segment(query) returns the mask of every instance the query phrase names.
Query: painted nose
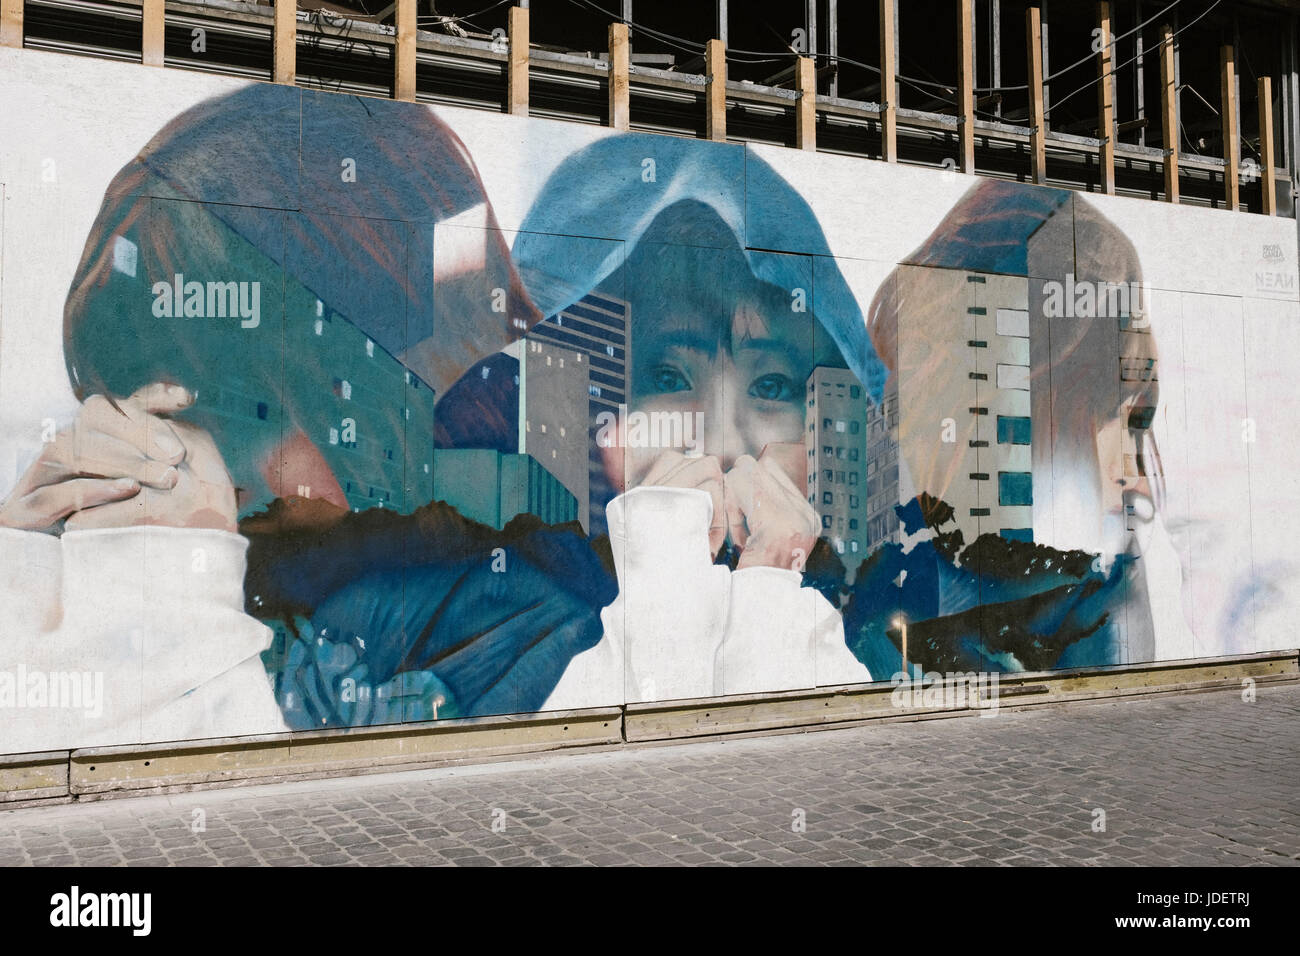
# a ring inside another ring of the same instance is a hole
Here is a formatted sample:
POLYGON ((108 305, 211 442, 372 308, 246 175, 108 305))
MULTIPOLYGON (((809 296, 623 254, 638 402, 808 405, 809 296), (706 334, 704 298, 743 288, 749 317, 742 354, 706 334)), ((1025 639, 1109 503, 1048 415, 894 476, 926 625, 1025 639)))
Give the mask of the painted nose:
POLYGON ((743 405, 737 396, 729 392, 720 381, 704 411, 705 455, 718 456, 723 472, 730 470, 737 459, 743 455, 752 453, 745 439, 741 412, 743 405))

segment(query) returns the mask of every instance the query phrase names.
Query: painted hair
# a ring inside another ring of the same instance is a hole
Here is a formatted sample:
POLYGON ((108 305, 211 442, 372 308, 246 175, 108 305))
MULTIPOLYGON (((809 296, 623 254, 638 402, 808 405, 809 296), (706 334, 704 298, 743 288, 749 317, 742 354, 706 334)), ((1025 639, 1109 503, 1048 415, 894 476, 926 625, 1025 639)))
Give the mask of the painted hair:
MULTIPOLYGON (((910 376, 958 376, 970 358, 965 354, 966 288, 961 272, 1025 277, 1028 285, 1029 361, 1034 427, 1049 427, 1053 470, 1086 482, 1147 480, 1157 507, 1163 502, 1163 482, 1158 451, 1150 428, 1159 398, 1155 345, 1138 256, 1130 240, 1083 198, 1067 191, 986 180, 972 187, 925 242, 890 274, 875 296, 867 318, 871 339, 890 370, 891 388, 910 376), (1087 286, 1093 290, 1122 289, 1121 315, 1103 307, 1097 296, 1086 313, 1077 314, 1061 300, 1068 290, 1087 286), (1119 418, 1125 435, 1124 461, 1101 462, 1096 441, 1100 429, 1119 418), (917 367, 900 369, 899 345, 902 334, 918 344, 909 353, 917 367), (1049 303, 1055 295, 1067 314, 1054 314, 1049 303)), ((944 454, 936 442, 914 444, 925 447, 911 464, 917 491, 941 497, 949 482, 960 478, 952 469, 958 458, 944 454)), ((904 434, 909 414, 918 430, 933 431, 947 415, 968 420, 965 407, 918 409, 903 402, 904 434)))
POLYGON ((199 395, 186 417, 213 434, 238 486, 257 483, 257 462, 292 429, 301 429, 321 450, 340 481, 378 486, 396 502, 407 496, 398 485, 408 428, 432 428, 432 401, 478 359, 505 346, 539 319, 517 277, 477 172, 461 141, 431 112, 402 104, 257 84, 186 110, 162 129, 112 181, 91 231, 64 308, 64 341, 67 372, 79 398, 98 393, 120 398, 153 381, 179 382, 199 395), (358 439, 347 442, 345 419, 353 423, 358 439), (389 462, 386 475, 374 472, 373 461, 389 462))

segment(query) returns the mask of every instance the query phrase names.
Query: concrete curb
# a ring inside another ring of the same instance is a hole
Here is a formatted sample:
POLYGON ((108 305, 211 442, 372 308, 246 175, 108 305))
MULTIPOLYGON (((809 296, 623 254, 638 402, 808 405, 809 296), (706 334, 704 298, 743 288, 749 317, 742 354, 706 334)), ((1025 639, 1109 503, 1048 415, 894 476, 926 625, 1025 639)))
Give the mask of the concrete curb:
POLYGON ((885 683, 548 713, 167 743, 81 749, 0 756, 0 809, 185 791, 489 762, 526 754, 580 748, 588 751, 660 745, 682 740, 787 733, 861 725, 990 715, 995 712, 1242 688, 1249 679, 1255 685, 1300 682, 1300 651, 1289 650, 1219 658, 999 676, 996 700, 985 698, 931 706, 897 706, 896 684, 885 683))

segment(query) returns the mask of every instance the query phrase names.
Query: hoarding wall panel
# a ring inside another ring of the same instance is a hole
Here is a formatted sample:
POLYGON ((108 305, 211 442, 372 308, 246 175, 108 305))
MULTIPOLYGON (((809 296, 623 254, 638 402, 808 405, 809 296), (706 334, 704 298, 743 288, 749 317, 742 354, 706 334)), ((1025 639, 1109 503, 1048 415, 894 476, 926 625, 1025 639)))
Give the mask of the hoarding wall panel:
POLYGON ((676 139, 287 88, 19 50, 0 51, 0 182, 5 183, 0 290, 0 582, 10 638, 0 653, 0 752, 511 714, 890 680, 901 670, 1004 673, 1232 654, 1284 646, 1297 589, 1289 530, 1296 470, 1290 366, 1298 359, 1294 225, 1263 217, 1101 197, 800 151, 676 139))

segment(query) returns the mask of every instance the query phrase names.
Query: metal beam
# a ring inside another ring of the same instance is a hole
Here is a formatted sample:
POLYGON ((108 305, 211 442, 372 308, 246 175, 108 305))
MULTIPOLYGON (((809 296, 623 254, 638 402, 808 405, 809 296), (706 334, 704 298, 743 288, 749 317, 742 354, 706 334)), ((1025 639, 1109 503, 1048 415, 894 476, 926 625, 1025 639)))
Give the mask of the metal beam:
POLYGON ((829 95, 836 98, 839 94, 838 57, 839 52, 838 33, 838 0, 827 0, 828 21, 827 26, 827 51, 830 64, 837 67, 829 82, 829 95))
MULTIPOLYGON (((1041 63, 1042 74, 1049 77, 1051 71, 1049 51, 1049 15, 1048 0, 1041 0, 1040 7, 1041 63)), ((1043 91, 1044 112, 1050 109, 1050 91, 1044 86, 1043 91)))
MULTIPOLYGON (((989 71, 990 87, 995 90, 1002 85, 1001 54, 1001 0, 989 0, 989 25, 990 45, 989 56, 990 66, 989 71)), ((1000 97, 994 106, 995 115, 1001 116, 1001 100, 1000 97)))
MULTIPOLYGON (((1146 116, 1145 103, 1145 72, 1144 65, 1145 51, 1143 33, 1139 28, 1134 34, 1135 46, 1135 104, 1134 117, 1138 120, 1145 120, 1146 116)), ((1134 26, 1143 22, 1142 0, 1136 0, 1134 26)), ((1138 145, 1146 145, 1146 123, 1138 128, 1138 145)))
POLYGON ((1284 158, 1283 163, 1294 183, 1300 170, 1300 45, 1297 41, 1297 32, 1300 28, 1300 18, 1293 14, 1289 19, 1288 41, 1286 47, 1286 68, 1284 102, 1285 114, 1284 158))

